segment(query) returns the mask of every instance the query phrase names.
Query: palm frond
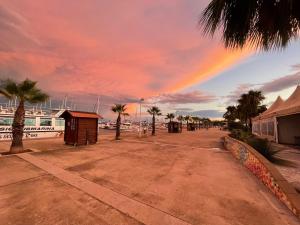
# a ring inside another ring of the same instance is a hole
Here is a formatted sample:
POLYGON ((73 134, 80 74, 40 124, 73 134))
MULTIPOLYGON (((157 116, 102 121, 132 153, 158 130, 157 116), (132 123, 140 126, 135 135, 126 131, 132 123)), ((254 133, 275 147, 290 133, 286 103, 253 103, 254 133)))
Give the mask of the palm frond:
POLYGON ((112 106, 111 110, 116 113, 120 113, 120 114, 124 113, 127 109, 126 108, 126 104, 122 105, 123 104, 114 104, 116 105, 112 106))
POLYGON ((161 110, 156 106, 154 106, 150 108, 146 111, 151 115, 155 115, 160 116, 161 114, 161 110))
POLYGON ((10 99, 13 97, 13 96, 4 89, 1 89, 1 86, 0 88, 0 95, 2 95, 7 98, 10 99))
POLYGON ((37 89, 33 89, 24 95, 24 99, 30 103, 35 103, 44 102, 50 97, 47 94, 42 92, 41 90, 37 89))
POLYGON ((25 80, 17 85, 19 90, 20 90, 20 92, 26 93, 30 91, 35 88, 36 83, 37 83, 36 81, 32 81, 28 79, 25 80))
POLYGON ((203 28, 203 33, 213 35, 218 31, 222 31, 222 38, 226 48, 242 48, 246 45, 248 45, 258 49, 268 50, 273 49, 278 49, 286 47, 290 40, 297 38, 299 36, 300 26, 300 5, 299 0, 283 0, 279 1, 263 0, 212 0, 202 13, 199 23, 203 28))
POLYGON ((2 80, 1 83, 0 87, 1 91, 1 95, 2 94, 6 97, 11 98, 15 96, 18 96, 19 94, 19 92, 18 87, 16 82, 10 79, 6 79, 8 80, 2 80))

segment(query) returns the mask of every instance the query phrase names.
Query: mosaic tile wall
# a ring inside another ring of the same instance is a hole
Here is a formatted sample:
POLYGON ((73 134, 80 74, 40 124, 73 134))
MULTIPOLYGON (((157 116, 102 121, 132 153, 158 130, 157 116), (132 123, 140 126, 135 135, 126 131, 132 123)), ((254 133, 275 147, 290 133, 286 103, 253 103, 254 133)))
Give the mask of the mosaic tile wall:
POLYGON ((296 216, 300 217, 299 197, 295 190, 282 176, 273 165, 255 150, 247 144, 241 142, 230 137, 225 137, 224 146, 225 144, 226 149, 230 150, 236 159, 253 173, 257 177, 262 181, 264 185, 268 187, 271 192, 292 211, 296 216))

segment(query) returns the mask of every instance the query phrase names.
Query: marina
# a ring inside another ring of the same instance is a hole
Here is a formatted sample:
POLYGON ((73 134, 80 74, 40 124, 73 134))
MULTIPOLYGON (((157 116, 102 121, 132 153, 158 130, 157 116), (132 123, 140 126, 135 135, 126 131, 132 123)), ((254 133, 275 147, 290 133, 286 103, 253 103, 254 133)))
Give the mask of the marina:
POLYGON ((178 0, 174 1, 160 0, 117 1, 91 0, 82 1, 60 0, 0 0, 0 225, 300 225, 300 0, 178 0))

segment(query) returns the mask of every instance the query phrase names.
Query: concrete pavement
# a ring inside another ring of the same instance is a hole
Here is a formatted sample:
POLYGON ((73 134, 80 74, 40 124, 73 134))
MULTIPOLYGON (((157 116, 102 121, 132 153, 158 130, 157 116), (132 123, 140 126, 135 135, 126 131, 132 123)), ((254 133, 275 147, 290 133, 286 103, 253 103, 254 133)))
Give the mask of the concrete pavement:
POLYGON ((155 137, 148 137, 139 139, 134 135, 129 134, 120 141, 112 141, 113 137, 103 140, 99 144, 82 148, 45 151, 21 155, 26 161, 19 159, 12 162, 11 157, 2 157, 0 164, 0 173, 12 173, 15 179, 11 178, 0 187, 0 197, 7 204, 0 206, 0 221, 15 222, 11 217, 20 219, 29 215, 34 215, 47 217, 49 222, 45 221, 28 219, 26 224, 53 224, 49 221, 54 221, 58 224, 68 224, 63 218, 68 218, 75 224, 170 224, 170 220, 175 223, 228 225, 229 224, 251 224, 259 225, 288 224, 292 225, 299 224, 298 220, 251 174, 234 159, 231 154, 223 149, 220 139, 225 132, 214 129, 207 131, 185 132, 181 134, 168 134, 162 131, 155 137), (47 215, 42 212, 26 211, 33 203, 28 202, 29 197, 34 198, 38 207, 50 209, 59 208, 60 210, 49 211, 47 215), (44 192, 52 192, 52 198, 59 199, 62 203, 53 201, 44 192), (105 213, 104 207, 110 210, 113 216, 109 216, 105 213), (86 196, 84 201, 77 201, 79 196, 86 196), (28 203, 27 207, 18 203, 24 201, 28 203), (85 216, 87 222, 83 223, 82 216, 85 216), (91 205, 97 204, 97 211, 91 205), (1 162, 5 162, 5 167, 1 167, 1 162), (33 196, 37 195, 41 195, 40 199, 33 196), (70 198, 63 199, 64 194, 70 198), (78 210, 79 214, 71 214, 78 210), (23 174, 18 173, 23 170, 23 174))

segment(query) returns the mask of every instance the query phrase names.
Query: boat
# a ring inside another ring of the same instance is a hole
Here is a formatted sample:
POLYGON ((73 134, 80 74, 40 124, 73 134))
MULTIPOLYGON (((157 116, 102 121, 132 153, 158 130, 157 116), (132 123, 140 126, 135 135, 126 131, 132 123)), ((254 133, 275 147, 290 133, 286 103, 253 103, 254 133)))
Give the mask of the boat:
MULTIPOLYGON (((44 110, 34 108, 32 109, 25 109, 25 122, 23 139, 44 138, 48 138, 59 137, 63 135, 64 131, 65 123, 64 119, 58 117, 66 110, 62 109, 58 109, 44 110)), ((6 107, 0 106, 0 141, 7 140, 12 140, 12 126, 14 115, 16 108, 14 107, 6 107)))
MULTIPOLYGON (((104 123, 100 123, 99 122, 98 127, 104 129, 115 130, 116 128, 116 122, 110 122, 112 121, 104 123)), ((123 130, 131 130, 132 128, 132 123, 129 121, 124 121, 126 122, 122 122, 121 125, 120 129, 123 130)))

